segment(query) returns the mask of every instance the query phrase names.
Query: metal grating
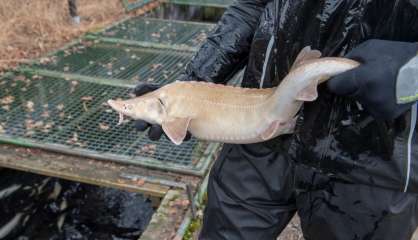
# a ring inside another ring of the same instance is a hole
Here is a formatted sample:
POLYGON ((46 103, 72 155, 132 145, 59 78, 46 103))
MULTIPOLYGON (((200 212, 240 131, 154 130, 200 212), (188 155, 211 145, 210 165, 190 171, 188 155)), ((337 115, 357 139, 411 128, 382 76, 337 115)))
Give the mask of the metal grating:
POLYGON ((2 89, 0 93, 0 141, 21 145, 41 148, 73 154, 158 168, 198 175, 202 174, 207 164, 207 156, 214 145, 197 141, 193 139, 180 146, 176 146, 166 139, 156 142, 149 141, 148 137, 135 131, 132 121, 116 127, 118 116, 104 103, 110 98, 127 96, 130 90, 126 88, 73 80, 65 80, 60 78, 42 77, 35 75, 20 75, 7 77, 0 79, 0 85, 2 89))
MULTIPOLYGON (((159 84, 165 84, 175 80, 184 69, 185 65, 192 56, 194 52, 168 49, 162 49, 147 47, 135 47, 103 43, 98 42, 94 44, 90 41, 88 41, 58 52, 54 55, 30 66, 32 70, 37 71, 44 75, 55 76, 65 76, 73 74, 95 78, 98 82, 102 82, 102 79, 108 79, 113 80, 108 84, 124 86, 132 86, 141 81, 153 82, 159 84)), ((95 79, 86 79, 93 81, 95 79)))
MULTIPOLYGON (((146 42, 168 45, 182 45, 190 47, 197 47, 206 39, 207 33, 213 29, 214 25, 206 23, 193 22, 159 19, 151 18, 135 17, 110 28, 97 35, 103 38, 122 39, 124 40, 146 42)), ((118 42, 115 39, 114 42, 118 42)))
POLYGON ((212 7, 216 7, 225 8, 232 4, 235 1, 233 0, 168 0, 169 3, 187 5, 205 6, 212 7))
POLYGON ((147 4, 156 1, 154 0, 122 0, 122 2, 126 10, 127 11, 131 11, 142 7, 147 4))

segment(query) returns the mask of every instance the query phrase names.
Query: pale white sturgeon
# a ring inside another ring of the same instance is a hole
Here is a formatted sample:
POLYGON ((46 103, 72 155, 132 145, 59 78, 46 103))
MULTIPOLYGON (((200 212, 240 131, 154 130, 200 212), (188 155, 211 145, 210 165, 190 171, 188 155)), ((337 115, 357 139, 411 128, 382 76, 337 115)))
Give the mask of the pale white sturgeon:
POLYGON ((134 119, 141 119, 153 124, 161 124, 164 131, 171 141, 178 145, 182 143, 188 130, 197 139, 226 143, 246 144, 266 141, 279 135, 292 133, 295 127, 296 115, 304 101, 313 101, 318 97, 317 85, 334 76, 359 66, 358 62, 346 58, 330 57, 321 58, 321 52, 305 47, 299 54, 289 73, 281 82, 278 87, 266 89, 253 89, 228 86, 204 82, 174 82, 142 96, 126 100, 109 100, 108 104, 120 114, 119 125, 123 120, 123 115, 129 116, 134 119))

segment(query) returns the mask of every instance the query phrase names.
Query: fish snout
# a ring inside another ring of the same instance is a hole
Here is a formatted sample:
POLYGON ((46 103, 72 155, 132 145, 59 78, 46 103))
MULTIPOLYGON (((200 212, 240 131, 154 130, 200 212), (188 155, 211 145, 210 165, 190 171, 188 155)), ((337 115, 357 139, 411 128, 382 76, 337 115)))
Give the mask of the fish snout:
POLYGON ((123 108, 124 110, 124 103, 114 100, 108 100, 107 102, 109 106, 119 113, 119 120, 117 125, 121 125, 123 123, 124 119, 123 108))
POLYGON ((123 110, 123 105, 122 103, 115 100, 108 100, 107 102, 110 107, 119 112, 123 110))

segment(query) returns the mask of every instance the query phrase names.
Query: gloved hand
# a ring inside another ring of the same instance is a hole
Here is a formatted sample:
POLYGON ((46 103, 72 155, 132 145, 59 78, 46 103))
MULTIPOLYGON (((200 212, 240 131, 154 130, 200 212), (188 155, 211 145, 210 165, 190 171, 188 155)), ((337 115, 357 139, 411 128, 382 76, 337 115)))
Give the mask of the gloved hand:
MULTIPOLYGON (((141 120, 136 120, 135 123, 135 128, 139 131, 144 131, 148 129, 149 129, 148 134, 149 138, 154 141, 156 141, 160 139, 162 135, 166 135, 165 134, 161 126, 157 124, 151 124, 145 121, 141 120)), ((137 96, 140 96, 153 91, 157 90, 160 86, 152 84, 146 83, 140 83, 133 89, 133 93, 137 96)), ((188 132, 184 140, 185 141, 189 140, 191 138, 191 134, 189 133, 188 132)))
POLYGON ((417 54, 418 50, 418 43, 413 43, 378 40, 368 40, 355 48, 345 56, 358 61, 362 64, 354 69, 341 74, 331 79, 327 83, 328 89, 335 94, 342 96, 350 96, 356 100, 373 116, 378 119, 391 120, 399 116, 410 108, 413 103, 403 104, 397 104, 396 99, 396 82, 399 69, 417 54))

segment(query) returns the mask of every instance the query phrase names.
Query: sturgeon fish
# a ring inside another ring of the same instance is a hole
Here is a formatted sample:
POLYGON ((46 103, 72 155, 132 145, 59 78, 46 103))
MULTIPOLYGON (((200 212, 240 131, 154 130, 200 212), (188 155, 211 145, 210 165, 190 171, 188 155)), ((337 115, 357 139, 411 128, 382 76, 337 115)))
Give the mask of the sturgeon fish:
POLYGON ((141 119, 153 124, 160 124, 168 137, 174 144, 178 145, 182 143, 188 131, 198 139, 223 143, 246 144, 266 141, 282 134, 289 134, 294 131, 297 114, 304 101, 314 101, 318 96, 317 85, 334 76, 357 67, 359 63, 353 60, 337 57, 321 57, 321 52, 312 49, 308 46, 299 53, 290 71, 277 87, 265 89, 255 89, 229 86, 205 82, 189 82, 177 81, 166 85, 154 91, 141 96, 126 100, 109 100, 108 105, 120 114, 119 124, 121 124, 125 115, 135 119, 141 119))

